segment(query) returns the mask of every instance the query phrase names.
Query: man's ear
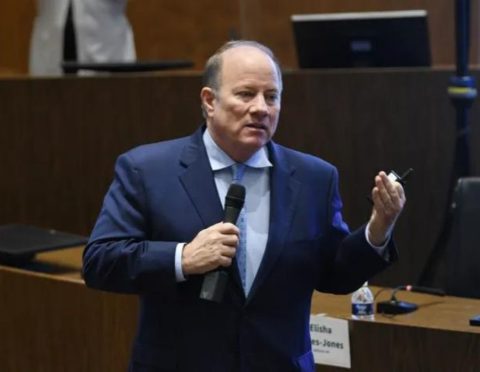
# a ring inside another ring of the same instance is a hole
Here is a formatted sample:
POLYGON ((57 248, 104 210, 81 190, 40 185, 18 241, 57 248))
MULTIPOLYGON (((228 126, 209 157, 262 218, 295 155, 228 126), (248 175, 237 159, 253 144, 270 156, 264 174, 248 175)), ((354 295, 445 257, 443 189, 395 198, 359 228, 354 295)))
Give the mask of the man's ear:
POLYGON ((215 93, 211 88, 207 87, 203 87, 200 94, 201 101, 204 112, 207 117, 211 115, 213 113, 214 107, 215 93))

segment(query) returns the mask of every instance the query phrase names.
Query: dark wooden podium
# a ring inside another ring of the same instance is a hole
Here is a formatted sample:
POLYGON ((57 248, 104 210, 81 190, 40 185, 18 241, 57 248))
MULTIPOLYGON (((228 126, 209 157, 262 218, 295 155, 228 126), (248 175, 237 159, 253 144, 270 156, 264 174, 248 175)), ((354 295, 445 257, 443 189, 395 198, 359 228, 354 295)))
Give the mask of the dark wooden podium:
MULTIPOLYGON (((89 289, 85 286, 80 274, 82 246, 38 255, 28 267, 22 269, 0 266, 0 371, 5 372, 65 372, 126 371, 130 352, 130 346, 135 330, 137 310, 137 297, 102 292, 89 289)), ((323 313, 340 318, 349 319, 352 371, 370 372, 399 371, 480 371, 480 327, 468 326, 470 316, 480 313, 480 300, 433 296, 399 292, 398 297, 403 300, 412 301, 420 306, 415 313, 388 318, 377 314, 375 321, 350 321, 350 296, 315 294, 312 305, 312 313, 323 313)), ((318 365, 317 371, 345 371, 345 369, 318 365)), ((390 294, 385 290, 378 298, 385 301, 390 294)))

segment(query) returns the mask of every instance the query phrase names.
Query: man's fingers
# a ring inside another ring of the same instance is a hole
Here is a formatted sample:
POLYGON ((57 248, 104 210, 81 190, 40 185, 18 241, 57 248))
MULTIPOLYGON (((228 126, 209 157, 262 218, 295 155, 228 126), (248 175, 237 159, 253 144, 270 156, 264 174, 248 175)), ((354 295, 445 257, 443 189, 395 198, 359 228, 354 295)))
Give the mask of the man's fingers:
POLYGON ((238 243, 239 243, 239 239, 238 235, 235 235, 231 234, 229 235, 224 235, 223 234, 221 243, 226 246, 233 247, 237 247, 238 243))
POLYGON ((406 198, 403 186, 397 183, 396 188, 399 199, 405 203, 406 199, 406 198))
POLYGON ((403 188, 401 184, 397 182, 390 180, 386 174, 382 170, 375 178, 375 184, 378 191, 379 200, 383 205, 387 209, 393 212, 401 209, 405 201, 405 196, 403 188))
POLYGON ((239 230, 237 226, 229 222, 221 222, 221 223, 214 225, 212 225, 216 227, 217 231, 221 232, 223 234, 239 234, 239 230))
POLYGON ((236 247, 227 246, 223 246, 220 250, 220 253, 221 257, 227 257, 232 258, 235 256, 236 252, 236 247))
POLYGON ((239 230, 234 224, 221 222, 200 231, 197 235, 184 249, 182 253, 182 268, 186 274, 201 274, 219 267, 220 266, 226 267, 230 266, 235 254, 239 239, 239 230))
POLYGON ((219 262, 219 266, 226 267, 227 267, 231 266, 233 259, 234 258, 228 257, 223 256, 220 260, 219 262))

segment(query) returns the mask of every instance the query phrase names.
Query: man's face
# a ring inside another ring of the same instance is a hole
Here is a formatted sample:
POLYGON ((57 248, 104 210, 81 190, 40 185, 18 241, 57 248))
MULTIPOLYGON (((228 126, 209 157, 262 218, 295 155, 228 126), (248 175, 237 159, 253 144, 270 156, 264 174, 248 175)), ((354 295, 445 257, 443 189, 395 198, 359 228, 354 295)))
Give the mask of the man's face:
POLYGON ((281 83, 274 62, 263 52, 256 48, 248 46, 242 46, 225 51, 222 56, 222 65, 219 82, 220 88, 215 92, 208 88, 203 88, 201 95, 207 118, 207 125, 214 140, 230 157, 237 161, 242 162, 248 159, 252 154, 263 146, 271 139, 277 128, 281 103, 281 83))

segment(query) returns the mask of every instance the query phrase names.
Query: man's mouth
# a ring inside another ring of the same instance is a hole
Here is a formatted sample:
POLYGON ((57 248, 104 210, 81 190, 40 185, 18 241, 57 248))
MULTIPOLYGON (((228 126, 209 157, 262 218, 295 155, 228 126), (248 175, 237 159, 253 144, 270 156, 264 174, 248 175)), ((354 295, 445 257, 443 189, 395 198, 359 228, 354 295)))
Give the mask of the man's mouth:
POLYGON ((267 125, 260 123, 250 123, 246 125, 247 127, 255 129, 267 131, 268 129, 267 125))

